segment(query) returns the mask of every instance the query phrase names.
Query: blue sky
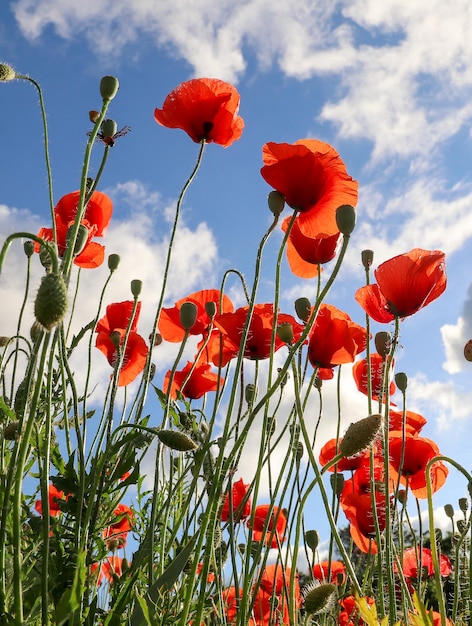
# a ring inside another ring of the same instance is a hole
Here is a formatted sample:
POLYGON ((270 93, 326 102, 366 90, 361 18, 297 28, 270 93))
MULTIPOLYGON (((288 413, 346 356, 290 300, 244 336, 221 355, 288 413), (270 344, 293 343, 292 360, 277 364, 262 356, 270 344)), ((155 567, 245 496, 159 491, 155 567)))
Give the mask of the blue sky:
MULTIPOLYGON (((242 139, 227 149, 209 144, 202 168, 186 199, 167 305, 199 288, 217 287, 224 269, 235 266, 251 279, 256 248, 271 219, 265 202, 269 188, 260 176, 262 144, 269 141, 290 142, 310 136, 330 143, 340 152, 350 174, 359 181, 358 222, 340 279, 327 301, 349 312, 355 322, 364 323, 363 313, 352 297, 364 281, 359 252, 366 247, 375 250, 374 265, 416 247, 442 250, 447 254, 448 290, 438 301, 403 322, 396 370, 409 373, 409 408, 422 413, 429 421, 423 433, 437 441, 442 451, 471 468, 472 404, 472 364, 463 360, 463 346, 472 335, 472 175, 470 170, 472 102, 472 6, 468 0, 456 0, 453 10, 441 0, 319 0, 312 2, 261 0, 159 0, 83 0, 79 3, 60 0, 18 0, 0 5, 0 59, 40 82, 47 106, 55 200, 78 187, 90 109, 100 109, 99 78, 106 73, 118 76, 121 88, 109 111, 120 127, 128 124, 133 130, 113 147, 101 187, 114 199, 113 221, 106 239, 107 251, 122 254, 121 276, 111 287, 108 301, 129 299, 128 281, 138 277, 144 281, 141 327, 150 326, 157 297, 171 209, 199 150, 182 131, 163 129, 153 121, 153 110, 178 83, 199 75, 233 81, 242 96, 240 112, 246 124, 242 139)), ((0 235, 24 228, 32 232, 50 224, 40 116, 35 90, 25 82, 1 85, 0 235)), ((14 270, 23 260, 19 247, 12 250, 2 280, 1 335, 13 332, 21 288, 14 270)), ((356 392, 345 371, 343 425, 365 416, 365 399, 356 392)), ((291 276, 285 267, 282 300, 283 311, 291 312, 294 298, 314 293, 314 285, 291 276)), ((277 234, 268 247, 259 301, 271 298, 274 273, 273 259, 282 235, 277 234)), ((86 321, 104 270, 82 275, 90 296, 78 313, 86 321)), ((437 502, 455 501, 466 492, 464 482, 452 472, 446 487, 437 502)), ((165 347, 159 354, 158 372, 165 373, 173 353, 165 347)), ((335 382, 325 388, 327 401, 335 397, 335 382)), ((107 375, 107 365, 99 354, 95 364, 107 375)), ((332 435, 332 424, 322 424, 326 438, 332 435)))

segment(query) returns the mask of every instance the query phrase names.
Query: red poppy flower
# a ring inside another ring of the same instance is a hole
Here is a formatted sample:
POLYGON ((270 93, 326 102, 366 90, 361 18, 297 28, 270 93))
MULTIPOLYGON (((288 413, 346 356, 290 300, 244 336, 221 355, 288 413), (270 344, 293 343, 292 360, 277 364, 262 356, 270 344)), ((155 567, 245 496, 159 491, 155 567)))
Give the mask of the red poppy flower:
POLYGON ((180 309, 182 305, 187 302, 191 302, 195 304, 197 308, 196 322, 189 332, 192 335, 196 335, 205 334, 210 326, 211 320, 206 311, 206 304, 211 303, 216 304, 217 310, 222 313, 232 312, 234 309, 233 304, 230 299, 226 294, 221 295, 220 290, 214 289, 202 290, 191 294, 187 297, 177 301, 173 307, 162 309, 159 322, 159 331, 165 341, 176 342, 180 342, 184 339, 185 331, 180 321, 180 309), (219 308, 221 298, 221 311, 219 308))
MULTIPOLYGON (((341 504, 344 513, 350 524, 350 533, 353 540, 356 545, 362 552, 376 554, 378 550, 375 540, 376 533, 375 526, 375 521, 372 506, 372 497, 371 493, 360 493, 350 492, 342 495, 341 504)), ((376 490, 375 495, 375 507, 380 533, 385 529, 386 505, 386 495, 376 490)))
MULTIPOLYGON (((116 364, 118 356, 117 348, 110 338, 111 332, 118 332, 121 337, 121 345, 123 343, 133 307, 133 301, 127 301, 109 305, 106 310, 106 315, 98 322, 95 332, 97 332, 96 347, 103 352, 112 366, 116 364)), ((123 386, 132 382, 144 369, 148 352, 148 348, 144 340, 136 331, 140 308, 139 303, 133 320, 125 349, 124 357, 118 380, 118 385, 123 386)))
MULTIPOLYGON (((318 275, 322 265, 332 260, 336 255, 339 245, 341 235, 340 231, 329 236, 324 236, 310 237, 304 234, 300 228, 297 217, 288 236, 287 245, 287 257, 290 268, 294 275, 304 278, 312 278, 318 275)), ((282 224, 282 230, 286 232, 290 218, 286 218, 282 224)))
MULTIPOLYGON (((57 489, 53 484, 50 484, 48 488, 49 512, 49 516, 58 516, 61 512, 60 501, 66 501, 69 496, 65 494, 62 490, 57 489)), ((43 515, 42 499, 36 501, 34 506, 39 515, 43 515)))
POLYGON ((269 544, 272 548, 276 548, 281 543, 285 540, 285 533, 287 522, 286 517, 282 509, 276 506, 266 505, 258 505, 255 510, 255 515, 252 527, 249 519, 247 523, 248 527, 252 528, 252 537, 254 541, 263 541, 266 545, 269 544), (269 513, 271 517, 268 519, 269 513))
POLYGON ((343 204, 356 206, 358 184, 347 173, 345 165, 336 150, 326 143, 317 140, 305 139, 292 144, 282 143, 268 143, 263 146, 263 156, 264 166, 261 170, 261 174, 267 183, 284 195, 288 205, 300 213, 297 219, 299 227, 303 234, 312 238, 333 235, 339 231, 336 222, 336 209, 343 204))
MULTIPOLYGON (((431 459, 439 454, 439 449, 435 442, 429 439, 416 436, 408 435, 404 438, 400 436, 389 437, 389 456, 394 480, 400 473, 400 482, 405 485, 407 484, 409 488, 417 498, 427 498, 426 477, 426 466, 431 459)), ((432 464, 430 474, 433 493, 443 486, 448 475, 448 469, 441 460, 432 464)))
POLYGON ((126 544, 127 533, 132 529, 133 512, 130 507, 124 504, 119 504, 115 510, 114 513, 116 521, 111 524, 104 530, 103 535, 104 539, 107 540, 107 545, 109 550, 113 550, 119 547, 120 548, 124 547, 126 544))
MULTIPOLYGON (((364 620, 358 616, 359 610, 354 596, 350 595, 339 601, 343 610, 339 613, 338 622, 340 626, 364 626, 365 624, 364 620)), ((365 599, 369 605, 375 605, 375 600, 370 597, 365 597, 365 599)))
MULTIPOLYGON (((385 360, 379 353, 372 353, 370 357, 371 389, 371 396, 373 400, 377 400, 382 393, 382 402, 385 402, 385 396, 382 392, 384 386, 383 377, 385 360)), ((367 364, 367 359, 363 358, 355 363, 352 370, 354 380, 359 391, 368 396, 367 373, 368 369, 367 364)), ((391 381, 388 394, 393 395, 396 389, 395 383, 391 381)), ((395 363, 392 360, 392 366, 395 363)))
POLYGON ((445 254, 440 251, 429 251, 417 248, 407 253, 399 255, 381 264, 374 273, 377 283, 364 286, 356 292, 355 297, 366 313, 376 321, 382 323, 392 322, 396 316, 403 318, 413 314, 439 297, 445 290, 447 281, 445 269, 445 254))
MULTIPOLYGON (((402 568, 404 576, 411 579, 418 579, 419 569, 421 567, 422 576, 432 577, 435 573, 431 550, 423 547, 422 549, 412 547, 405 550, 402 556, 402 568)), ((441 553, 439 560, 439 567, 441 576, 446 577, 452 572, 453 568, 450 560, 446 555, 441 553)))
POLYGON ((92 566, 92 572, 96 571, 100 567, 97 584, 100 586, 102 584, 104 577, 111 585, 117 578, 121 578, 123 569, 123 558, 116 555, 110 555, 105 559, 101 565, 95 562, 92 566))
POLYGON ((243 482, 242 478, 233 484, 231 491, 231 501, 228 493, 226 495, 221 512, 221 520, 225 522, 231 519, 235 522, 238 522, 246 519, 250 515, 251 509, 251 502, 249 498, 246 498, 248 485, 243 482))
POLYGON ((208 143, 214 142, 225 147, 229 146, 241 136, 244 125, 244 121, 238 114, 240 99, 239 94, 235 87, 219 79, 199 78, 182 83, 167 96, 161 109, 156 108, 154 114, 156 122, 168 128, 179 128, 185 131, 193 141, 198 143, 204 140, 208 143))
MULTIPOLYGON (((96 191, 92 195, 88 203, 81 223, 87 227, 88 233, 87 243, 81 253, 75 257, 74 263, 83 268, 94 268, 103 264, 105 247, 90 240, 94 237, 103 237, 109 224, 112 213, 112 201, 106 194, 96 191)), ((65 195, 61 198, 54 209, 54 217, 56 225, 57 241, 59 255, 63 257, 66 247, 66 240, 68 229, 74 222, 80 195, 80 190, 65 195)), ((41 228, 37 236, 51 242, 53 238, 53 228, 41 228)), ((35 251, 39 252, 39 245, 35 243, 35 251)))
POLYGON ((286 624, 290 623, 289 607, 289 596, 293 596, 297 607, 301 606, 301 598, 298 578, 295 574, 293 590, 290 585, 291 575, 291 568, 285 568, 280 564, 270 564, 265 567, 260 576, 260 585, 255 597, 254 608, 254 615, 258 626, 262 625, 279 624, 286 624), (278 601, 274 602, 274 598, 278 601))
POLYGON ((208 392, 215 391, 224 384, 224 378, 218 378, 217 373, 211 372, 211 364, 202 363, 194 367, 194 363, 188 362, 186 366, 181 370, 175 372, 172 384, 170 391, 168 387, 171 373, 170 370, 166 373, 163 384, 163 388, 173 399, 177 399, 178 391, 186 397, 190 399, 198 399, 208 392))
POLYGON ((345 581, 346 575, 346 568, 343 562, 335 560, 330 561, 326 560, 314 565, 313 570, 313 576, 324 583, 332 583, 340 585, 345 581))
MULTIPOLYGON (((423 416, 411 411, 405 411, 405 433, 417 436, 427 421, 423 416)), ((403 412, 398 412, 390 409, 389 416, 389 431, 392 432, 396 431, 402 434, 403 426, 403 412)))
MULTIPOLYGON (((330 467, 329 471, 334 472, 353 471, 359 468, 367 462, 368 462, 370 454, 368 450, 353 457, 343 457, 337 464, 330 467)), ((343 438, 333 438, 326 443, 320 450, 319 459, 321 466, 327 465, 339 452, 339 446, 343 438)))
POLYGON ((308 357, 313 367, 328 368, 354 361, 355 356, 364 350, 366 346, 366 330, 351 320, 350 316, 331 305, 321 304, 319 311, 311 332, 308 349, 308 357))
MULTIPOLYGON (((230 359, 237 356, 248 313, 248 307, 242 307, 231 313, 225 313, 215 316, 214 324, 221 333, 212 335, 208 344, 207 359, 212 361, 216 365, 225 366, 230 359)), ((256 304, 254 308, 244 351, 244 357, 253 360, 268 358, 272 352, 277 350, 286 344, 276 335, 273 347, 272 340, 274 317, 273 304, 256 304)), ((303 326, 297 322, 293 316, 287 314, 279 313, 277 317, 277 324, 290 323, 294 332, 294 342, 303 331, 303 326)))
MULTIPOLYGON (((239 601, 242 597, 242 590, 232 586, 222 590, 222 600, 226 618, 227 624, 235 624, 238 616, 239 601)), ((251 617, 248 622, 248 626, 256 626, 256 623, 251 617)), ((261 626, 258 623, 257 626, 261 626)))

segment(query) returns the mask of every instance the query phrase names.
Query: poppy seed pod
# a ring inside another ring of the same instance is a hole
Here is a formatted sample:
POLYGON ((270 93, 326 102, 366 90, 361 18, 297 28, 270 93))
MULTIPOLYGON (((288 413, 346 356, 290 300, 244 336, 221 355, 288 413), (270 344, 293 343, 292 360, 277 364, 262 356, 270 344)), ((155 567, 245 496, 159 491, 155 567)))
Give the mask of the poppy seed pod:
POLYGON ((444 505, 444 511, 447 517, 448 517, 451 519, 453 518, 455 513, 454 508, 451 504, 448 504, 444 505))
POLYGON ((168 430, 159 430, 156 434, 161 442, 168 447, 174 450, 184 452, 193 450, 198 447, 195 441, 186 434, 178 431, 168 430))
POLYGON ((394 378, 396 384, 398 388, 401 392, 405 392, 407 388, 408 384, 408 378, 406 373, 401 372, 397 373, 396 373, 394 378))
POLYGON ((464 356, 467 361, 472 362, 472 339, 465 344, 464 351, 464 356))
POLYGON ((210 301, 205 303, 205 310, 207 314, 210 319, 213 319, 216 314, 217 310, 217 306, 215 302, 210 301))
POLYGON ((62 275, 50 273, 43 277, 35 299, 34 311, 37 322, 48 331, 49 331, 63 320, 68 307, 67 287, 62 275))
POLYGON ((285 199, 284 195, 280 192, 274 190, 268 193, 268 206, 271 212, 276 216, 280 215, 284 209, 285 203, 285 199))
POLYGON ((309 530, 305 532, 304 536, 305 542, 309 548, 314 552, 317 548, 319 544, 319 533, 315 530, 309 530))
POLYGON ((374 252, 370 249, 366 249, 361 252, 361 260, 364 268, 367 270, 372 266, 374 256, 374 252))
POLYGON ((294 334, 292 325, 288 322, 284 322, 277 326, 277 335, 280 340, 287 344, 291 344, 293 340, 294 334))
POLYGON ((118 129, 116 121, 112 119, 104 119, 100 127, 100 132, 102 133, 103 137, 112 137, 116 134, 118 129))
POLYGON ((384 358, 387 357, 390 352, 392 344, 391 341, 391 334, 386 331, 381 331, 376 333, 374 341, 377 352, 384 358))
POLYGON ((108 267, 111 272, 113 272, 118 268, 120 261, 121 260, 119 255, 117 254, 110 254, 108 257, 108 267))
POLYGON ((32 256, 34 253, 34 242, 32 241, 26 241, 24 244, 24 251, 25 253, 28 258, 32 256))
POLYGON ((138 297, 140 295, 142 288, 142 281, 138 279, 133 279, 130 284, 131 292, 134 297, 138 297))
POLYGON ((344 236, 349 236, 353 231, 355 227, 356 221, 356 212, 354 208, 350 205, 343 205, 338 207, 336 211, 336 223, 339 230, 344 236))
POLYGON ((370 446, 377 436, 381 427, 383 419, 381 414, 373 414, 354 423, 350 424, 339 446, 340 453, 345 457, 351 457, 361 452, 370 446))
POLYGON ((16 77, 16 73, 12 66, 8 64, 2 63, 0 63, 0 82, 8 82, 15 79, 16 77))
POLYGON ((296 313, 300 320, 305 322, 309 319, 311 312, 311 303, 309 299, 305 297, 301 297, 296 300, 295 301, 294 305, 296 313))
POLYGON ((116 95, 118 91, 119 87, 119 82, 117 78, 113 76, 103 76, 100 82, 100 95, 104 101, 109 101, 113 99, 116 95))
POLYGON ((197 305, 193 302, 187 301, 182 304, 179 310, 179 314, 180 322, 184 330, 190 331, 195 324, 197 319, 198 311, 197 305))
POLYGON ((313 615, 327 612, 333 605, 335 600, 336 584, 328 583, 311 588, 305 596, 303 606, 307 614, 313 615))

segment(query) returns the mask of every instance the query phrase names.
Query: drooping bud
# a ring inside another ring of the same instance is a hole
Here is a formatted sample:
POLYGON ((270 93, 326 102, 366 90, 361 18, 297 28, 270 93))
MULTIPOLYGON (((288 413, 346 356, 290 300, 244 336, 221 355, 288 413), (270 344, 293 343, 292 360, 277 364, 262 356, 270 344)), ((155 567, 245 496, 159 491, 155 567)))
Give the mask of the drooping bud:
POLYGON ((211 320, 215 317, 217 310, 217 306, 215 302, 206 302, 205 305, 205 310, 208 316, 211 320))
POLYGON ((185 331, 190 331, 195 324, 197 319, 198 311, 197 305, 194 302, 188 301, 182 304, 179 310, 180 323, 185 331))
POLYGON ((341 441, 339 447, 340 453, 345 457, 350 457, 358 454, 369 447, 375 440, 381 428, 383 419, 381 414, 373 414, 354 423, 351 423, 341 441))
POLYGON ((120 261, 120 256, 117 254, 110 254, 108 257, 108 267, 111 272, 113 272, 118 268, 120 261))
POLYGON ((34 253, 34 242, 30 240, 24 243, 24 251, 27 257, 30 258, 34 253))
POLYGON ((328 612, 335 603, 336 585, 330 583, 326 583, 311 588, 305 595, 303 606, 307 614, 313 615, 328 612))
POLYGON ((257 394, 257 386, 253 384, 247 384, 245 388, 245 398, 247 403, 250 404, 253 402, 257 394))
POLYGON ((140 295, 142 288, 142 281, 138 279, 135 279, 131 281, 130 286, 132 295, 136 298, 140 295))
POLYGON ((376 350, 383 358, 387 357, 390 352, 392 344, 391 341, 391 334, 386 331, 380 331, 376 333, 374 341, 376 350))
POLYGON ((8 64, 4 63, 0 63, 0 82, 8 82, 14 80, 16 77, 16 73, 13 67, 8 64))
POLYGON ((117 78, 113 76, 103 76, 100 82, 100 95, 104 101, 111 101, 116 95, 118 91, 119 87, 119 82, 117 78))
POLYGON ((10 340, 10 337, 6 336, 0 336, 0 348, 6 347, 10 340))
POLYGON ((366 249, 361 252, 361 260, 364 268, 367 270, 372 266, 374 256, 374 252, 370 249, 366 249))
POLYGON ((339 230, 344 236, 350 236, 353 231, 355 227, 356 221, 356 212, 354 208, 350 205, 343 205, 338 207, 336 211, 336 223, 339 230))
POLYGON ((62 275, 50 273, 43 277, 36 296, 34 307, 34 311, 37 322, 43 326, 48 331, 62 322, 68 307, 67 288, 66 284, 62 275))
POLYGON ((299 462, 303 457, 304 451, 304 447, 303 443, 300 441, 295 444, 293 452, 297 462, 299 462))
POLYGON ((464 513, 467 512, 468 508, 468 502, 467 498, 459 498, 458 502, 460 510, 464 513))
POLYGON ((464 349, 464 356, 467 361, 472 362, 472 339, 465 344, 464 349))
POLYGON ((277 330, 276 330, 278 338, 285 343, 290 345, 292 343, 294 335, 293 326, 288 322, 283 322, 277 326, 277 330))
POLYGON ((39 323, 35 321, 32 325, 30 329, 30 337, 33 343, 35 343, 40 336, 41 334, 42 328, 40 324, 39 323))
POLYGON ((294 305, 296 313, 300 320, 306 323, 310 316, 311 312, 311 303, 309 299, 304 297, 296 299, 294 305))
POLYGON ((178 431, 170 430, 159 430, 156 434, 159 439, 163 444, 172 449, 178 451, 190 451, 195 449, 198 447, 197 443, 186 434, 178 431))
POLYGON ((408 384, 408 378, 406 373, 400 372, 396 373, 394 377, 396 385, 401 392, 405 392, 407 388, 408 384))
POLYGON ((276 216, 280 215, 284 209, 285 203, 285 198, 283 194, 274 190, 268 193, 268 205, 271 212, 276 216))
MULTIPOLYGON (((52 266, 52 261, 51 256, 47 248, 41 245, 39 254, 39 258, 42 265, 48 272, 52 266)), ((48 242, 51 247, 57 252, 57 245, 53 242, 48 242)))
POLYGON ((453 519, 455 513, 454 508, 451 504, 448 504, 444 505, 444 511, 447 517, 448 517, 451 519, 453 519))
POLYGON ((104 119, 100 127, 100 130, 104 137, 113 137, 116 133, 118 128, 117 125, 116 121, 112 119, 104 119))
POLYGON ((305 531, 304 538, 307 545, 312 551, 316 550, 319 544, 319 535, 318 531, 314 530, 307 530, 309 531, 305 531))

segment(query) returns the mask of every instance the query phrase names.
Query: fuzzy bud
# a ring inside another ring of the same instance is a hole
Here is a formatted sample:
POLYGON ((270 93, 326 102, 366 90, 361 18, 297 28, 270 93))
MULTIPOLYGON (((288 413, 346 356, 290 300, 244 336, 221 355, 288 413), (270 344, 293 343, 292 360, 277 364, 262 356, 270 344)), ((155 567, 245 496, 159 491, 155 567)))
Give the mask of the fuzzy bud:
POLYGON ((24 244, 24 251, 27 257, 30 258, 34 253, 34 242, 32 241, 26 241, 24 244))
POLYGON ((301 297, 296 300, 294 304, 295 310, 297 315, 302 322, 307 322, 310 316, 311 312, 311 303, 309 299, 304 297, 301 297))
POLYGON ((467 361, 472 362, 472 339, 465 344, 464 349, 464 356, 467 361))
MULTIPOLYGON (((76 239, 74 244, 73 255, 78 256, 84 249, 87 244, 89 233, 88 228, 84 224, 80 224, 78 230, 76 239)), ((69 247, 71 237, 74 227, 70 226, 66 234, 66 246, 69 247)))
POLYGON ((163 444, 172 449, 178 451, 190 451, 195 449, 198 447, 195 441, 186 434, 178 431, 168 430, 159 430, 156 434, 159 439, 163 444))
POLYGON ((16 73, 13 67, 8 64, 4 63, 0 63, 0 82, 8 82, 14 80, 16 77, 16 73))
POLYGON ((394 377, 396 385, 401 392, 405 392, 407 388, 408 384, 408 378, 406 373, 400 372, 396 373, 394 377))
POLYGON ((455 513, 454 508, 451 504, 448 504, 444 505, 444 511, 447 517, 448 517, 451 519, 453 519, 455 513))
POLYGON ((0 336, 0 348, 6 347, 9 341, 10 341, 10 337, 6 336, 0 336))
POLYGON ((36 342, 41 335, 42 328, 40 324, 39 323, 35 321, 32 325, 30 329, 30 337, 33 343, 37 343, 36 342))
POLYGON ((372 266, 374 256, 374 252, 372 250, 366 249, 361 252, 361 260, 364 268, 367 270, 372 266))
POLYGON ((284 209, 285 203, 285 198, 283 194, 274 190, 268 193, 268 205, 271 212, 276 216, 280 215, 284 209))
POLYGON ((179 310, 180 323, 185 331, 190 331, 195 324, 197 319, 198 311, 197 305, 194 302, 188 301, 182 304, 179 310))
POLYGON ((277 335, 280 340, 285 343, 290 345, 292 343, 294 335, 293 326, 288 322, 284 322, 277 326, 277 335))
POLYGON ((105 137, 113 137, 116 133, 118 129, 116 121, 110 118, 111 119, 104 119, 100 127, 101 134, 105 137))
POLYGON ((62 274, 54 274, 50 273, 43 277, 37 293, 34 306, 34 310, 36 321, 49 331, 55 326, 61 323, 66 313, 68 305, 67 291, 67 287, 62 274))
POLYGON ((114 272, 118 267, 120 262, 120 256, 117 254, 110 254, 108 257, 108 267, 110 271, 110 272, 114 272))
POLYGON ((5 440, 9 440, 14 441, 18 440, 20 436, 19 423, 18 421, 13 421, 6 425, 3 432, 3 436, 5 440))
POLYGON ((356 221, 356 213, 354 208, 350 205, 343 205, 338 207, 336 211, 336 223, 339 230, 344 236, 350 236, 353 231, 355 227, 356 221))
POLYGON ((142 288, 142 281, 138 279, 135 279, 131 281, 130 286, 132 295, 136 298, 140 295, 142 288))
POLYGON ((345 457, 350 457, 358 454, 369 447, 373 443, 377 436, 382 425, 382 414, 374 414, 350 424, 340 444, 339 449, 340 453, 345 457))
MULTIPOLYGON (((39 258, 42 265, 48 272, 52 266, 52 260, 49 252, 47 248, 41 245, 39 254, 39 258)), ((53 242, 49 242, 50 247, 51 247, 57 252, 57 245, 53 242)))
POLYGON ((313 615, 328 612, 335 602, 336 584, 328 583, 311 588, 305 596, 303 606, 307 614, 313 615))
POLYGON ((117 78, 112 76, 103 76, 100 82, 100 95, 104 101, 109 101, 113 99, 116 95, 118 91, 119 87, 119 82, 117 78))
POLYGON ((29 384, 28 383, 28 379, 24 378, 19 384, 15 395, 13 408, 17 417, 21 417, 24 415, 27 404, 31 397, 32 393, 32 385, 28 391, 29 384))
POLYGON ((377 352, 384 358, 387 357, 390 352, 391 348, 391 334, 386 331, 381 331, 376 333, 374 341, 377 352))
POLYGON ((314 552, 317 548, 319 544, 319 535, 318 531, 314 530, 307 530, 309 531, 305 531, 304 537, 306 545, 314 552))

